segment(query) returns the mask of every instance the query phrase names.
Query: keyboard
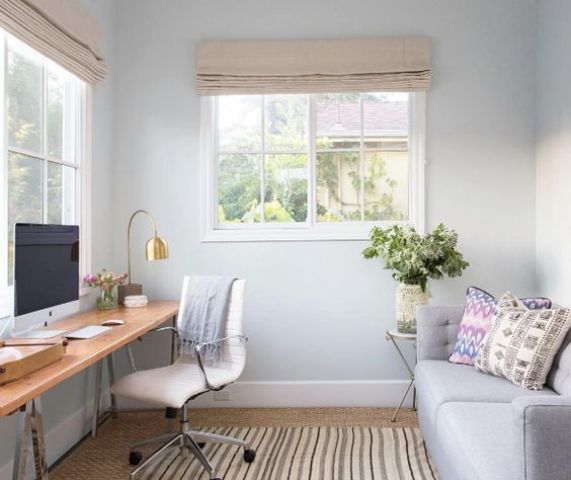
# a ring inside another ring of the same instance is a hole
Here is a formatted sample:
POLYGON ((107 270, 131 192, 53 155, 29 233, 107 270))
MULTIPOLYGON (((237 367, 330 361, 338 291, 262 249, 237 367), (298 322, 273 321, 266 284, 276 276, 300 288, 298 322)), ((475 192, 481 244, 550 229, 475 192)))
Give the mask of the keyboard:
POLYGON ((45 339, 54 337, 65 334, 65 330, 50 330, 47 329, 43 330, 31 330, 26 332, 20 333, 13 335, 14 338, 29 339, 45 339))
POLYGON ((87 326, 74 331, 67 332, 64 336, 70 339, 88 339, 92 338, 113 328, 114 327, 96 326, 87 326))

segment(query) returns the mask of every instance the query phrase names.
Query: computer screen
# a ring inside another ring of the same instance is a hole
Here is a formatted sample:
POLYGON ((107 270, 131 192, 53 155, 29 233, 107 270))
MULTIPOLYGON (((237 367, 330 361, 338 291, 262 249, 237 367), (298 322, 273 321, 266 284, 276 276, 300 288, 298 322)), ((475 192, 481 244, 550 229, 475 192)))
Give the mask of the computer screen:
POLYGON ((79 296, 79 226, 34 224, 16 224, 15 229, 14 256, 14 315, 18 316, 66 303, 78 300, 79 296))

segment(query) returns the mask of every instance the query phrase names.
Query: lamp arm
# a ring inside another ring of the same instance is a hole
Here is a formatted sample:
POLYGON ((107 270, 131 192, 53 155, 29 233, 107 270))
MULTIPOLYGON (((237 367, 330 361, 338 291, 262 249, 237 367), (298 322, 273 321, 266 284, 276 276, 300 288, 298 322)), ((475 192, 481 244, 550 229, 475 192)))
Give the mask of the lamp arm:
POLYGON ((157 226, 152 215, 147 211, 142 209, 138 209, 140 210, 135 211, 130 218, 128 225, 127 238, 128 267, 128 278, 129 284, 133 283, 131 280, 131 229, 133 221, 136 215, 140 213, 145 214, 150 220, 152 224, 154 231, 155 236, 157 236, 157 226))

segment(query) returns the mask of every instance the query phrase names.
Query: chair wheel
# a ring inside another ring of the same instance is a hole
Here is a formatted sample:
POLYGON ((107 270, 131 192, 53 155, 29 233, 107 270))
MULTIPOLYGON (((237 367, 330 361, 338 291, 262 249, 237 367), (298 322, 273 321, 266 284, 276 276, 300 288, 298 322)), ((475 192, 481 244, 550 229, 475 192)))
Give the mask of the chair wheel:
POLYGON ((252 449, 248 449, 244 451, 243 457, 245 462, 247 463, 251 463, 255 460, 256 454, 256 452, 252 449))
MULTIPOLYGON (((206 443, 204 442, 198 442, 197 444, 202 450, 206 445, 206 443)), ((215 478, 214 480, 216 480, 215 478)))
POLYGON ((142 459, 142 455, 140 451, 133 451, 129 453, 129 464, 133 466, 134 466, 138 465, 141 461, 142 459))

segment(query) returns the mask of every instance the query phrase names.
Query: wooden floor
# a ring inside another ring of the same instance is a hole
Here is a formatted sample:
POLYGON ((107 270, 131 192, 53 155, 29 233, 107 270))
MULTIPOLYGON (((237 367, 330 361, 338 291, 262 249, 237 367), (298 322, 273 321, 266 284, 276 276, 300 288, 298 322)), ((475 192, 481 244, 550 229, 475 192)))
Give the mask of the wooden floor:
MULTIPOLYGON (((100 428, 98 437, 94 439, 88 438, 66 457, 53 471, 50 476, 53 480, 92 480, 127 479, 131 468, 128 463, 128 445, 137 441, 164 433, 166 425, 162 411, 119 413, 118 418, 110 420, 100 428)), ((417 427, 416 413, 408 409, 402 410, 396 423, 390 421, 394 410, 383 408, 347 408, 227 409, 221 409, 196 409, 189 412, 191 426, 196 427, 214 427, 218 426, 239 427, 247 426, 258 427, 337 426, 406 427, 417 427)), ((152 450, 142 450, 145 455, 152 450)))

